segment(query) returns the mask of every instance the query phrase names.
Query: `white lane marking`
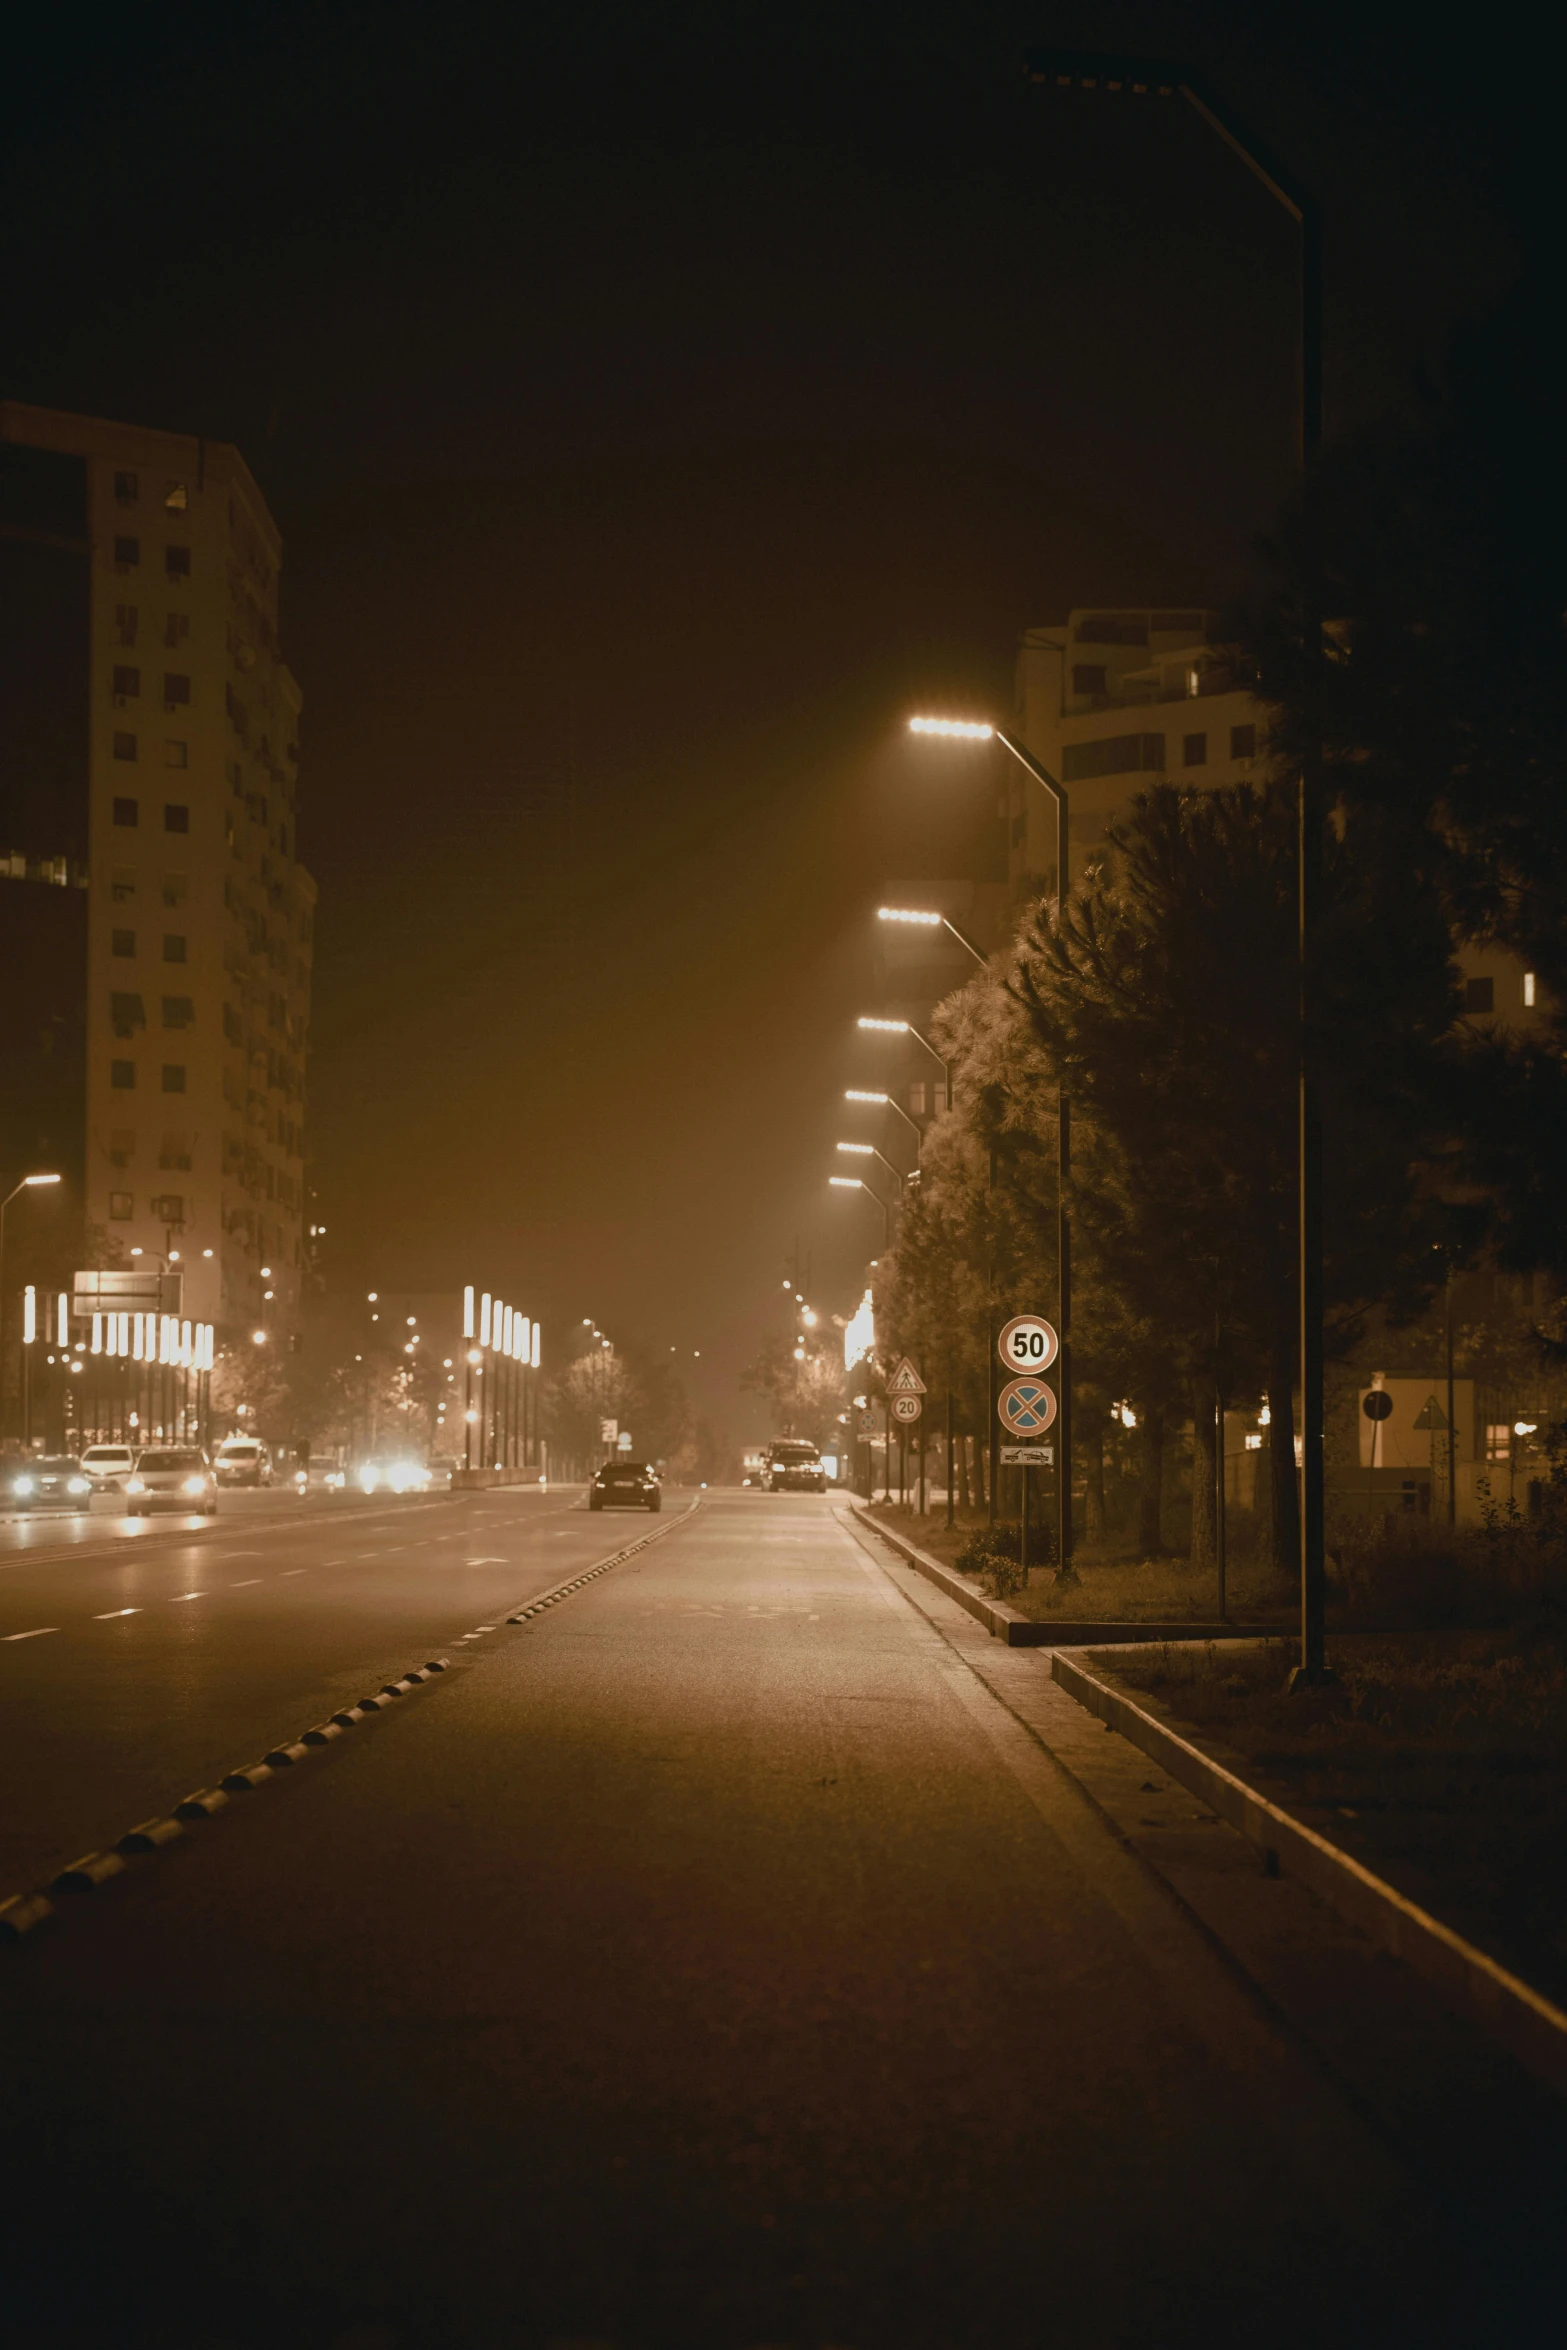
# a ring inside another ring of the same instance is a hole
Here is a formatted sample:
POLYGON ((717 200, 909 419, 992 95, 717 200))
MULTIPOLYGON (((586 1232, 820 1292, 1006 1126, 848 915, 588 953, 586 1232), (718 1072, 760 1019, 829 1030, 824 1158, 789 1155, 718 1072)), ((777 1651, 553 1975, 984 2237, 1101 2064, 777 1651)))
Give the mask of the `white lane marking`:
POLYGON ((300 1575, 308 1571, 303 1569, 285 1570, 279 1579, 287 1579, 292 1576, 300 1575))
POLYGON ((104 1612, 95 1616, 93 1620, 104 1621, 129 1616, 141 1611, 136 1607, 126 1607, 104 1612))
POLYGON ((482 1556, 470 1557, 464 1562, 469 1565, 476 1565, 494 1563, 509 1563, 503 1558, 489 1554, 482 1556))
POLYGON ((206 1594, 200 1591, 190 1591, 182 1594, 172 1595, 169 1604, 178 1604, 184 1601, 190 1601, 198 1599, 206 1594))
POLYGON ((260 1578, 248 1578, 232 1583, 229 1588, 242 1588, 256 1586, 264 1579, 260 1578))
POLYGON ((60 1631, 58 1627, 42 1627, 10 1635, 4 1637, 7 1643, 22 1641, 60 1631))

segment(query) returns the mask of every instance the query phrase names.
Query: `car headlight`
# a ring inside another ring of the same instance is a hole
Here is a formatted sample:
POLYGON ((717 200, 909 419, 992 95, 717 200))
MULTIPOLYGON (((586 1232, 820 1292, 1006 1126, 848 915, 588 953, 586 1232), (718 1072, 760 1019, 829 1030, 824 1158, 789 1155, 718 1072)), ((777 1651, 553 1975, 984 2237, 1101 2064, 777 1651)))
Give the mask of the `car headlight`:
POLYGON ((199 1476, 193 1476, 184 1479, 181 1490, 188 1495, 199 1496, 205 1492, 205 1480, 199 1476))
POLYGON ((34 1492, 34 1480, 26 1475, 17 1477, 13 1482, 12 1487, 13 1493, 20 1497, 26 1497, 34 1492))
POLYGON ((145 1489, 144 1481, 137 1476, 133 1475, 127 1479, 125 1491, 136 1494, 142 1493, 145 1489))
POLYGON ((378 1481, 376 1473, 372 1471, 361 1472, 360 1482, 365 1493, 371 1493, 376 1489, 378 1481))
POLYGON ((75 1494, 91 1493, 91 1484, 89 1479, 83 1476, 75 1476, 68 1481, 68 1491, 75 1494))

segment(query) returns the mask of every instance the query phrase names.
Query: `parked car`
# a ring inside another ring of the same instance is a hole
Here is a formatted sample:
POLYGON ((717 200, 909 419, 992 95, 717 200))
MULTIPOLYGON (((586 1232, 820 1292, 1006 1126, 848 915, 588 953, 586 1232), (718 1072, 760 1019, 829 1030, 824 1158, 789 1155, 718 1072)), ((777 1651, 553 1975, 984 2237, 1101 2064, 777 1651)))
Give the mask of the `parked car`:
POLYGON ((120 1492, 134 1468, 135 1450, 128 1444, 100 1444, 87 1447, 81 1456, 82 1473, 89 1479, 94 1492, 120 1492))
POLYGON ((204 1450, 186 1447, 150 1447, 141 1451, 125 1487, 131 1516, 143 1516, 160 1507, 191 1513, 216 1514, 218 1489, 215 1474, 204 1450))
POLYGON ((227 1438, 219 1445, 213 1464, 218 1483, 222 1486, 263 1486, 272 1484, 274 1471, 271 1451, 261 1439, 247 1435, 235 1435, 227 1438))
POLYGON ((638 1507, 653 1511, 662 1509, 662 1493, 658 1475, 652 1464, 614 1461, 605 1464, 596 1474, 589 1489, 588 1504, 590 1510, 597 1511, 607 1506, 638 1507))
POLYGON ((92 1490, 91 1480, 83 1473, 82 1462, 74 1455, 38 1456, 14 1468, 7 1479, 9 1498, 29 1510, 60 1508, 79 1511, 87 1509, 92 1490))

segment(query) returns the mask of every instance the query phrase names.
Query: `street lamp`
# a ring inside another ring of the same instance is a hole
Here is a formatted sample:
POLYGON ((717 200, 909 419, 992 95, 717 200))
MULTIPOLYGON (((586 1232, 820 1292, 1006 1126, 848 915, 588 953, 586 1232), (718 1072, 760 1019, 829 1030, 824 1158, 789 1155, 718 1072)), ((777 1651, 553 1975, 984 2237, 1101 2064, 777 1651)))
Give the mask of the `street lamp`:
POLYGON ((880 1151, 871 1145, 840 1141, 834 1146, 840 1154, 862 1157, 869 1156, 875 1158, 889 1173, 897 1187, 900 1201, 903 1197, 905 1178, 880 1151))
POLYGON ((27 1190, 57 1185, 63 1180, 59 1172, 39 1172, 24 1176, 0 1203, 0 1438, 4 1435, 3 1404, 5 1304, 4 1262, 5 1215, 11 1203, 27 1190))
POLYGON ((1299 233, 1299 362, 1296 454, 1305 509, 1306 576, 1299 613, 1303 665, 1298 868, 1298 1329, 1301 1432, 1300 1509, 1300 1659, 1290 1687, 1321 1685, 1335 1678, 1325 1659, 1322 1145, 1319 1066, 1315 1024, 1326 809, 1321 734, 1323 559, 1310 499, 1311 470, 1321 446, 1323 411, 1322 243, 1320 210, 1314 197, 1272 160, 1182 67, 1166 61, 1042 49, 1028 52, 1024 69, 1030 80, 1056 87, 1134 96, 1181 97, 1230 149, 1292 221, 1299 233))
POLYGON ((916 1168, 919 1164, 922 1138, 921 1130, 916 1120, 887 1092, 846 1088, 843 1099, 851 1103, 875 1105, 891 1109, 909 1129, 913 1138, 916 1168))
POLYGON ((944 927, 982 968, 989 969, 989 960, 980 950, 948 917, 938 911, 883 907, 878 909, 877 919, 881 921, 929 928, 944 927))
MULTIPOLYGON (((1058 1570, 1064 1578, 1070 1575, 1072 1548, 1071 1476, 1072 1460, 1072 1393, 1070 1333, 1070 1224, 1068 1201, 1070 1174, 1070 1106, 1064 1087, 1058 1089, 1058 1207, 1057 1224, 1059 1343, 1058 1370, 1058 1570)), ((1057 824, 1057 852, 1054 902, 1058 918, 1070 887, 1069 797, 1064 787, 1019 740, 989 722, 915 717, 909 720, 910 733, 975 742, 994 741, 1010 753, 1054 801, 1057 824)), ((993 1464, 998 1431, 992 1412, 991 1443, 993 1464)))
POLYGON ((941 1068, 946 1106, 951 1107, 950 1073, 947 1062, 926 1036, 911 1023, 905 1020, 860 1015, 856 1024, 861 1031, 903 1034, 912 1037, 941 1068))
POLYGON ((859 1178, 833 1176, 828 1179, 830 1188, 851 1189, 862 1192, 881 1209, 884 1221, 884 1247, 891 1249, 891 1205, 859 1178))

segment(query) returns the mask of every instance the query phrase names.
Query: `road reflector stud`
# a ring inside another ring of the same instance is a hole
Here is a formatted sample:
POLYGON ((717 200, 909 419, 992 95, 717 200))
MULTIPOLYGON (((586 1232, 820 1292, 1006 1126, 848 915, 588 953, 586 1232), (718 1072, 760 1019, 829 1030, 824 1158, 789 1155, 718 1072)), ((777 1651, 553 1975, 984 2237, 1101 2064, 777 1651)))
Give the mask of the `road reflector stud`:
POLYGON ((192 1820, 211 1816, 228 1804, 229 1797, 221 1787, 196 1791, 175 1807, 174 1816, 182 1820, 192 1820))
POLYGON ((133 1828, 120 1838, 116 1850, 126 1854, 147 1852, 156 1849, 185 1833, 182 1823, 173 1817, 157 1817, 149 1820, 133 1828))
POLYGON ((19 1939, 53 1914, 53 1904, 42 1894, 12 1896, 0 1903, 0 1934, 10 1939, 19 1939))
POLYGON ((433 1673, 443 1672, 447 1669, 447 1660, 427 1660, 426 1671, 433 1673))
POLYGON ((104 1853, 94 1852, 86 1854, 58 1874, 52 1881, 51 1890, 59 1892, 86 1893, 124 1870, 125 1860, 116 1852, 104 1853))

